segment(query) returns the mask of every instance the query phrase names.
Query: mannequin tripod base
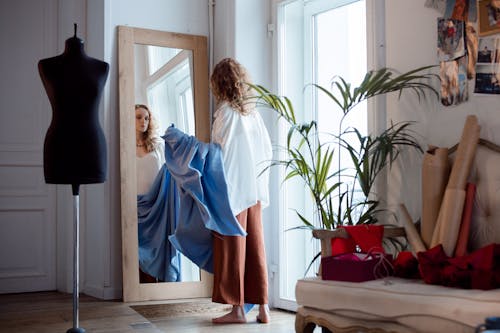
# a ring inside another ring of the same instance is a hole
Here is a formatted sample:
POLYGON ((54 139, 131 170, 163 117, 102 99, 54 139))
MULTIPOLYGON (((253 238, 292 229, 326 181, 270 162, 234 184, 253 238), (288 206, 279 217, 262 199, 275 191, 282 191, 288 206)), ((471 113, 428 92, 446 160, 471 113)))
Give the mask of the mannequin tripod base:
POLYGON ((86 332, 85 329, 81 328, 73 328, 69 329, 65 332, 68 333, 84 333, 86 332))

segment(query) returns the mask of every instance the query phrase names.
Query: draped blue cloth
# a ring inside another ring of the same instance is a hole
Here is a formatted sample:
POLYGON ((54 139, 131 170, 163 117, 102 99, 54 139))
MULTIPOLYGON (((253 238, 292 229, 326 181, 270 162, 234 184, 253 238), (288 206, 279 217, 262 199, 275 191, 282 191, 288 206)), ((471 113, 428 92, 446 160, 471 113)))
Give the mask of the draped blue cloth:
POLYGON ((199 267, 213 274, 212 231, 229 236, 247 236, 245 232, 232 213, 228 196, 227 185, 225 180, 221 149, 219 145, 201 142, 193 136, 189 136, 171 125, 163 137, 165 141, 165 159, 167 168, 178 187, 179 207, 177 219, 178 223, 174 233, 169 239, 176 249, 182 253, 199 267))
POLYGON ((179 251, 201 268, 213 274, 212 230, 224 235, 235 235, 246 236, 246 232, 242 229, 231 210, 229 202, 220 146, 202 142, 171 126, 167 130, 163 138, 165 142, 165 164, 159 172, 149 192, 138 196, 139 262, 143 271, 164 281, 180 281, 180 264, 179 251))
POLYGON ((138 215, 139 257, 139 266, 142 271, 162 281, 173 282, 181 280, 181 268, 180 253, 167 241, 167 237, 175 232, 177 225, 176 215, 178 211, 179 201, 168 199, 177 197, 177 190, 170 174, 164 164, 158 173, 149 191, 137 197, 138 215))

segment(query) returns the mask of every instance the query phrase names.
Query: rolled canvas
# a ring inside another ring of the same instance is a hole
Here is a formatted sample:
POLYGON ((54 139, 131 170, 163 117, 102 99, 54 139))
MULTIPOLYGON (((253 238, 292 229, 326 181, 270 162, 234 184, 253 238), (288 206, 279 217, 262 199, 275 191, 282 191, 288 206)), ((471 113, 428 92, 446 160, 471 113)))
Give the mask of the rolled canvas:
POLYGON ((466 191, 466 195, 460 228, 456 246, 455 249, 455 257, 460 256, 466 255, 467 253, 468 240, 470 231, 470 226, 474 201, 474 198, 476 190, 476 185, 473 183, 467 183, 466 191))
POLYGON ((430 246, 441 204, 448 180, 450 171, 450 165, 448 157, 448 148, 442 148, 430 146, 424 155, 422 169, 422 216, 420 233, 422 240, 426 247, 430 246))
POLYGON ((465 197, 465 189, 479 139, 480 127, 476 116, 468 115, 466 120, 453 165, 451 171, 450 176, 442 202, 436 225, 431 243, 431 248, 441 243, 445 251, 448 256, 452 257, 454 253, 460 227, 465 197))
POLYGON ((426 247, 422 241, 418 232, 405 205, 400 203, 399 208, 402 217, 402 223, 406 233, 408 241, 414 252, 417 253, 422 251, 426 251, 426 247))
POLYGON ((459 233, 465 199, 466 194, 466 190, 450 189, 446 189, 438 219, 438 224, 433 237, 431 247, 442 244, 444 251, 449 257, 453 257, 454 252, 459 233))
POLYGON ((480 127, 478 124, 477 116, 472 115, 467 116, 461 139, 458 146, 456 155, 450 175, 450 177, 447 185, 447 189, 453 188, 456 189, 461 189, 465 190, 467 181, 474 158, 478 142, 479 142, 480 127))

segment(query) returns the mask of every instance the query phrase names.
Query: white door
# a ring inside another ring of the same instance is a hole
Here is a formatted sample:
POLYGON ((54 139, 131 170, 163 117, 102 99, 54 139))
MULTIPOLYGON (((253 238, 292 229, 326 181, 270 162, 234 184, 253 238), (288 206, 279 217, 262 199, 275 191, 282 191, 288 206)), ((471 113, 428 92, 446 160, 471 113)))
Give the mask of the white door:
MULTIPOLYGON (((292 99, 297 118, 308 121, 314 118, 318 123, 319 131, 337 132, 339 124, 339 117, 332 117, 334 106, 328 105, 330 101, 317 93, 309 84, 314 83, 328 88, 333 75, 339 75, 354 83, 360 83, 367 68, 366 16, 364 0, 293 0, 279 2, 277 6, 277 34, 278 92, 292 99), (321 113, 327 109, 329 113, 321 113)), ((297 228, 303 225, 297 216, 295 210, 310 220, 314 217, 313 205, 309 193, 304 192, 304 187, 299 181, 293 182, 288 181, 280 185, 279 256, 279 270, 274 301, 275 306, 293 311, 296 307, 295 298, 295 285, 297 280, 304 277, 307 268, 315 255, 320 252, 319 241, 312 239, 311 231, 297 228)), ((366 106, 358 113, 359 117, 351 120, 358 128, 367 121, 366 106)), ((319 261, 317 259, 306 275, 314 276, 318 269, 319 261)), ((286 128, 279 136, 286 139, 286 128)), ((279 179, 285 178, 283 173, 279 179)))
POLYGON ((0 1, 0 44, 2 48, 0 55, 0 72, 2 76, 0 94, 0 293, 7 293, 50 290, 56 289, 56 259, 55 186, 46 186, 43 175, 43 141, 51 116, 50 106, 39 77, 37 66, 38 60, 55 54, 57 47, 57 1, 49 0, 38 1, 24 0, 0 1))

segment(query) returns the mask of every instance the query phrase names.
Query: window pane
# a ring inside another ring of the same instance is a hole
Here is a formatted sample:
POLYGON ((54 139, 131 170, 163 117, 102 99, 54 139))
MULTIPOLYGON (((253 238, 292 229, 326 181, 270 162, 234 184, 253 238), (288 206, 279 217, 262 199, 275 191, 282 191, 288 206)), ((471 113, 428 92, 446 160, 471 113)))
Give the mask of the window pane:
MULTIPOLYGON (((315 48, 316 52, 314 73, 316 78, 316 83, 328 89, 332 88, 332 80, 339 76, 354 87, 358 86, 365 74, 367 69, 365 1, 358 1, 350 4, 323 12, 315 16, 315 48)), ((318 128, 320 132, 326 134, 321 136, 321 142, 331 141, 331 134, 339 134, 350 127, 354 127, 360 131, 362 135, 367 135, 367 104, 363 102, 357 106, 342 120, 343 114, 339 106, 334 103, 332 99, 322 92, 318 92, 316 97, 318 128)), ((334 159, 335 170, 346 169, 345 175, 349 174, 349 169, 352 165, 351 160, 347 151, 342 151, 338 145, 334 144, 332 148, 335 149, 336 155, 334 159), (340 160, 338 155, 340 150, 340 160)), ((346 138, 355 148, 358 139, 354 135, 346 138)), ((341 181, 352 184, 351 178, 345 177, 341 181)), ((336 183, 339 178, 331 180, 336 183)), ((342 98, 337 94, 336 98, 342 98)), ((333 88, 331 91, 336 92, 333 88)))
MULTIPOLYGON (((297 216, 296 211, 307 216, 312 214, 304 214, 306 197, 309 195, 304 191, 304 183, 296 177, 280 185, 282 206, 280 210, 281 219, 280 224, 281 245, 280 252, 280 299, 295 302, 295 286, 297 279, 303 278, 307 266, 313 258, 314 254, 312 235, 310 231, 296 228, 304 225, 297 216)), ((283 5, 281 13, 280 46, 280 59, 279 63, 281 75, 280 80, 280 94, 287 96, 292 100, 299 119, 303 119, 304 99, 304 26, 303 5, 302 1, 294 1, 283 5)), ((286 136, 287 129, 281 128, 282 137, 286 136)), ((285 171, 281 170, 280 180, 285 177, 285 171)), ((314 268, 308 274, 314 274, 314 268)))
POLYGON ((149 71, 150 76, 167 63, 179 53, 180 53, 181 49, 168 48, 148 45, 148 49, 149 71))
MULTIPOLYGON (((330 88, 332 80, 336 76, 340 76, 355 86, 359 84, 365 75, 367 66, 366 47, 365 1, 358 1, 351 4, 330 10, 319 14, 315 17, 316 43, 316 55, 315 63, 316 83, 326 88, 330 88)), ((325 94, 318 93, 317 106, 318 110, 317 115, 319 126, 321 132, 338 133, 342 112, 325 94)), ((366 103, 352 111, 341 127, 354 126, 366 134, 366 103)))
POLYGON ((147 90, 148 96, 148 101, 153 111, 157 113, 160 133, 163 134, 167 127, 173 124, 182 131, 189 134, 194 135, 194 112, 189 61, 190 60, 186 59, 159 78, 153 83, 149 85, 147 90))
MULTIPOLYGON (((338 75, 355 84, 360 82, 366 71, 366 32, 365 1, 353 1, 345 6, 346 1, 326 0, 303 1, 299 0, 280 3, 278 15, 278 36, 279 94, 289 97, 292 101, 298 119, 309 120, 313 117, 318 121, 320 131, 337 134, 342 113, 324 94, 315 92, 308 85, 313 82, 329 89, 333 76, 338 75)), ((291 303, 295 301, 295 286, 297 279, 303 278, 306 269, 311 260, 319 250, 319 241, 313 240, 310 230, 289 230, 303 224, 296 215, 296 210, 309 219, 313 216, 313 207, 310 195, 304 189, 304 184, 297 179, 279 184, 281 190, 280 199, 280 252, 279 283, 280 287, 277 305, 282 308, 293 309, 291 303)), ((366 106, 360 106, 344 124, 344 127, 354 124, 366 134, 366 106)), ((281 129, 280 135, 284 144, 287 130, 281 129)), ((319 267, 315 266, 309 271, 308 276, 313 276, 319 267)), ((284 179, 285 174, 282 169, 279 179, 284 179)))

